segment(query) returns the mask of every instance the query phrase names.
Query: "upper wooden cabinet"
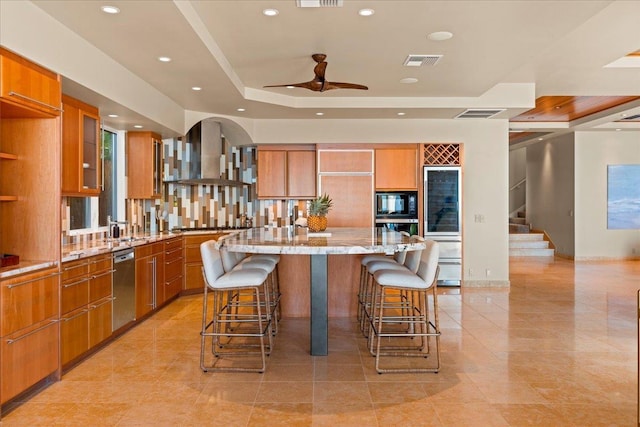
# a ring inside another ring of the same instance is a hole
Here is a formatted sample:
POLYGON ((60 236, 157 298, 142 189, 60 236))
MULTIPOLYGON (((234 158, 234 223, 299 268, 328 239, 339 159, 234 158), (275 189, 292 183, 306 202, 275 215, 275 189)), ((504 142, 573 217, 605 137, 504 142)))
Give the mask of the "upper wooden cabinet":
POLYGON ((0 48, 0 107, 0 116, 5 117, 50 117, 59 116, 61 112, 61 84, 59 75, 35 64, 5 49, 0 48))
POLYGON ((159 135, 148 131, 142 132, 127 132, 126 154, 127 159, 127 179, 128 199, 152 199, 161 197, 162 189, 162 164, 163 160, 162 151, 162 141, 159 135))
POLYGON ((269 147, 258 147, 257 166, 257 191, 259 199, 311 199, 316 197, 316 159, 315 146, 271 146, 269 147))
POLYGON ((418 151, 417 146, 403 148, 380 148, 375 150, 375 185, 376 189, 392 190, 417 190, 418 186, 418 151))
POLYGON ((63 105, 62 128, 62 194, 70 196, 98 196, 101 190, 101 149, 99 127, 99 112, 97 108, 63 94, 62 99, 63 105))

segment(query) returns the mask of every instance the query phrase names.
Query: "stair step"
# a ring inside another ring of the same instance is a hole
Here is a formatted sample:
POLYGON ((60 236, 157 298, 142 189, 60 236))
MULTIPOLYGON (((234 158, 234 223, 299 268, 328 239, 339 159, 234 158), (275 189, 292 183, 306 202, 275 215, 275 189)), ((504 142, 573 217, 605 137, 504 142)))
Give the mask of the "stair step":
POLYGON ((510 234, 509 235, 509 241, 537 241, 544 240, 544 235, 541 233, 512 233, 510 234))
POLYGON ((549 241, 539 240, 514 240, 510 241, 509 248, 512 249, 517 249, 530 248, 534 249, 537 248, 541 248, 546 249, 549 245, 549 241))
POLYGON ((526 249, 520 248, 518 249, 509 249, 509 256, 518 257, 554 257, 554 249, 526 249))
POLYGON ((514 224, 509 224, 509 233, 530 233, 530 229, 528 225, 514 224))
POLYGON ((509 220, 510 223, 515 224, 522 224, 522 225, 526 224, 526 219, 524 218, 518 218, 510 217, 509 220))

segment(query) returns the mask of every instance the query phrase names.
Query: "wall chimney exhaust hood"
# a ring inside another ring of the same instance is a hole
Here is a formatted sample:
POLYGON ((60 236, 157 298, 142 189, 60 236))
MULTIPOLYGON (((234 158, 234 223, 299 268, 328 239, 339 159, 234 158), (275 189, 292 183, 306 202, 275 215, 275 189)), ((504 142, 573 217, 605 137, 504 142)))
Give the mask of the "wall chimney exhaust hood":
POLYGON ((182 160, 184 164, 177 178, 165 182, 172 183, 198 185, 244 186, 251 184, 236 180, 230 180, 220 171, 224 171, 223 154, 230 154, 230 148, 224 140, 221 123, 213 119, 205 119, 193 125, 183 140, 183 152, 182 160))

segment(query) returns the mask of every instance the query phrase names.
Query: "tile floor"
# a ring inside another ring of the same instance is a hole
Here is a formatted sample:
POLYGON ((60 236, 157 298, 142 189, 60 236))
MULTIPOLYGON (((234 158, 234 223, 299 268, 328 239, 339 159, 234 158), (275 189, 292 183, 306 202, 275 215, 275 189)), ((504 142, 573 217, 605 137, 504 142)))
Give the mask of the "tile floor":
POLYGON ((441 289, 442 369, 439 374, 377 374, 353 319, 334 319, 330 326, 330 356, 313 358, 307 354, 308 340, 306 319, 284 319, 265 374, 203 373, 198 368, 201 296, 182 297, 68 373, 62 379, 1 419, 3 426, 165 426, 515 426, 635 426, 637 422, 637 291, 640 286, 640 262, 575 263, 561 259, 550 261, 523 258, 511 260, 511 289, 441 289))

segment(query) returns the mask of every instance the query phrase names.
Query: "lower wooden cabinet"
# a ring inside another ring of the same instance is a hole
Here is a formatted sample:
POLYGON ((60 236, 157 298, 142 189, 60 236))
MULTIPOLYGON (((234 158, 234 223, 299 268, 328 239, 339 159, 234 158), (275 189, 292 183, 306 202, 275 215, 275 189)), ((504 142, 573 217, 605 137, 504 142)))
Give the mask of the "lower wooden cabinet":
POLYGON ((185 265, 184 290, 204 290, 204 281, 202 273, 202 260, 200 252, 200 245, 204 242, 210 240, 216 240, 225 234, 223 233, 207 233, 203 234, 199 234, 189 235, 184 237, 184 261, 185 265))
POLYGON ((2 363, 0 368, 1 376, 1 404, 6 402, 58 370, 59 338, 59 326, 57 317, 46 319, 21 330, 3 337, 1 345, 2 363))
POLYGON ((59 294, 58 290, 59 276, 56 267, 13 277, 0 281, 0 404, 5 403, 53 373, 57 373, 59 366, 59 294))
POLYGON ((136 267, 135 272, 135 294, 136 320, 141 318, 156 308, 159 294, 162 301, 164 295, 163 288, 164 284, 163 277, 164 273, 163 262, 163 242, 158 242, 135 248, 136 267))
POLYGON ((184 271, 183 240, 181 237, 176 238, 164 241, 164 281, 162 303, 163 303, 179 294, 182 290, 183 284, 184 271))
POLYGON ((112 301, 113 297, 112 284, 112 253, 107 253, 62 264, 61 298, 60 335, 60 345, 61 363, 63 367, 81 357, 97 345, 111 336, 112 332, 112 301))

